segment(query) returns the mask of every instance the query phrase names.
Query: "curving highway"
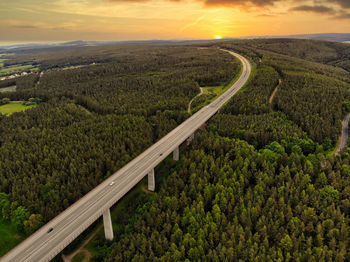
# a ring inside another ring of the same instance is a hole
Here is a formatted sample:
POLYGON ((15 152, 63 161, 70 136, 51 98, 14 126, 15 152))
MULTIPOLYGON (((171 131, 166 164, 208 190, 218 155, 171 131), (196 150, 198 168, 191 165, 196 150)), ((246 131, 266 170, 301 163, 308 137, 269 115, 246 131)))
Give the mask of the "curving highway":
POLYGON ((45 225, 13 249, 0 259, 1 262, 15 261, 13 262, 28 261, 36 262, 43 261, 49 261, 53 258, 95 221, 107 210, 121 198, 155 167, 189 137, 204 123, 214 115, 247 81, 251 72, 251 66, 247 59, 236 53, 224 50, 238 58, 242 63, 242 72, 239 78, 229 89, 213 102, 200 110, 138 156, 87 194, 45 225))

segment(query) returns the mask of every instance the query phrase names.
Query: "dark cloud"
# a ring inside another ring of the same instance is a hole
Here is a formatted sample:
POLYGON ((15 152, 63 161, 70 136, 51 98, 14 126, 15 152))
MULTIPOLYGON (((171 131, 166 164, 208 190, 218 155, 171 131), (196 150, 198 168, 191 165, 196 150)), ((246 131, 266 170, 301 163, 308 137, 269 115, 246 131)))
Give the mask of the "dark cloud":
MULTIPOLYGON (((328 6, 329 4, 334 6, 334 4, 340 7, 345 8, 350 8, 350 0, 315 0, 313 1, 315 5, 310 5, 306 4, 310 1, 304 0, 291 0, 289 1, 300 5, 290 9, 292 11, 312 12, 321 14, 328 13, 335 13, 335 10, 331 7, 328 6)), ((191 1, 204 3, 207 6, 216 6, 239 7, 245 8, 256 7, 272 7, 275 3, 280 2, 282 3, 285 0, 191 0, 191 1)), ((111 2, 131 2, 129 3, 136 2, 134 3, 143 2, 147 2, 152 0, 104 0, 111 2)), ((163 0, 166 1, 181 2, 185 0, 163 0)))
MULTIPOLYGON (((202 2, 206 5, 213 5, 234 6, 258 6, 256 7, 272 6, 275 2, 279 2, 283 0, 193 0, 195 1, 202 2)), ((107 0, 110 2, 146 2, 151 0, 107 0)), ((170 1, 179 2, 183 0, 181 0, 172 0, 170 1)))
POLYGON ((272 6, 275 2, 279 2, 279 0, 204 0, 204 3, 207 5, 215 5, 234 6, 256 6, 260 7, 267 6, 272 6))
POLYGON ((256 15, 256 17, 276 17, 276 15, 270 14, 258 14, 260 15, 256 15))
POLYGON ((13 25, 12 27, 16 28, 27 29, 37 29, 38 27, 37 26, 29 25, 13 25))
POLYGON ((66 30, 66 28, 64 27, 53 27, 52 30, 59 31, 66 30))
POLYGON ((346 8, 350 8, 350 0, 327 0, 327 2, 339 4, 341 7, 346 8))
POLYGON ((334 9, 326 6, 320 5, 312 6, 306 5, 302 5, 290 9, 290 11, 302 11, 306 12, 323 13, 334 13, 334 9))

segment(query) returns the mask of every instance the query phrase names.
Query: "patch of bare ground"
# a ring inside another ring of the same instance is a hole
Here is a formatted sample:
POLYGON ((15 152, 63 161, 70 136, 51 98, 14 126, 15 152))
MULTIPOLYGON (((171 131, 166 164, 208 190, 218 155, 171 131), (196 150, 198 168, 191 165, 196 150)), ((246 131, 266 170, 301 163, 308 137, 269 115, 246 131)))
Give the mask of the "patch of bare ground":
POLYGON ((154 194, 154 192, 150 191, 143 185, 141 185, 141 189, 144 193, 149 194, 154 194))
POLYGON ((82 243, 80 247, 70 254, 68 255, 61 254, 63 255, 61 257, 64 262, 71 262, 74 257, 78 254, 81 253, 85 254, 85 258, 84 258, 83 262, 87 262, 90 260, 91 256, 91 254, 85 247, 98 232, 102 227, 104 225, 100 225, 92 232, 86 240, 82 243))
POLYGON ((278 84, 275 88, 269 99, 269 103, 271 104, 277 92, 280 85, 281 85, 282 81, 283 80, 279 79, 279 83, 278 84))

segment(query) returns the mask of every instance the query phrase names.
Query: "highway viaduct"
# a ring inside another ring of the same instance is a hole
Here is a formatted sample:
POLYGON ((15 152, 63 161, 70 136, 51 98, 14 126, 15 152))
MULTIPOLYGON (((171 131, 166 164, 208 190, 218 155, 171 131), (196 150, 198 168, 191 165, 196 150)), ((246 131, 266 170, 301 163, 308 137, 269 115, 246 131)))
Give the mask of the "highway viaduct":
POLYGON ((197 112, 165 136, 123 167, 68 208, 46 224, 0 259, 1 262, 20 262, 25 261, 29 262, 50 261, 69 244, 95 221, 103 215, 103 220, 106 239, 111 240, 114 238, 110 213, 110 208, 131 189, 147 175, 148 177, 148 190, 155 191, 155 175, 154 168, 172 152, 174 161, 179 159, 179 147, 184 141, 193 139, 195 131, 206 122, 235 94, 242 88, 249 78, 251 71, 251 67, 249 61, 241 55, 227 50, 222 50, 228 52, 239 59, 242 64, 242 69, 241 74, 236 82, 226 91, 214 101, 197 112))

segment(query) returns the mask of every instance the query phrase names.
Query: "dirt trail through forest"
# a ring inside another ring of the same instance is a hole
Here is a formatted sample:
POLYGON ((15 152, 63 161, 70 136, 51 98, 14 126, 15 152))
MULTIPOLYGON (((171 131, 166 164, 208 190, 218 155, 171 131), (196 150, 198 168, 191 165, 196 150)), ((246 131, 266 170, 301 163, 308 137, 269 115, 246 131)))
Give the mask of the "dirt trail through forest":
POLYGON ((91 255, 91 254, 85 247, 98 232, 102 227, 102 225, 101 225, 97 227, 95 231, 93 231, 89 237, 82 243, 80 247, 73 252, 71 254, 67 255, 62 254, 62 260, 65 262, 71 262, 74 257, 78 254, 81 253, 85 254, 85 258, 84 258, 83 262, 87 262, 90 261, 91 255))
POLYGON ((191 105, 194 99, 199 96, 203 94, 203 92, 204 92, 202 87, 200 87, 200 93, 197 95, 189 102, 188 107, 188 113, 191 113, 191 105))
POLYGON ((278 84, 274 90, 270 98, 269 99, 269 103, 271 104, 277 92, 280 85, 281 85, 282 81, 283 80, 279 79, 279 83, 278 84))
POLYGON ((343 120, 342 125, 342 133, 339 138, 337 149, 336 148, 335 154, 338 154, 346 147, 348 138, 348 123, 350 119, 350 113, 348 114, 347 114, 343 120))

